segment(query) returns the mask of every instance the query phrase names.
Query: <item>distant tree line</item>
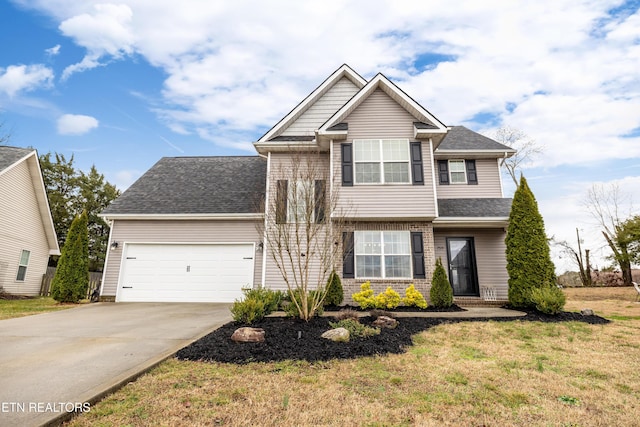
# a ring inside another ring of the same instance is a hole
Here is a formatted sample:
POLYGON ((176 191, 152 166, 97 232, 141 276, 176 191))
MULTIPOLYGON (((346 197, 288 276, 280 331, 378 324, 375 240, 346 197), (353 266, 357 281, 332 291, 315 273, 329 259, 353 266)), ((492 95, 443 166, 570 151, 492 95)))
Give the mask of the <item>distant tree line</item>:
MULTIPOLYGON (((86 210, 88 234, 88 258, 90 271, 102 271, 107 247, 109 232, 109 225, 97 215, 121 194, 115 186, 106 181, 103 174, 100 174, 93 165, 88 173, 75 169, 73 155, 68 159, 62 154, 50 152, 39 156, 44 182, 47 192, 50 207, 59 245, 63 250, 73 219, 86 210)), ((50 265, 56 265, 59 257, 52 257, 50 265)))

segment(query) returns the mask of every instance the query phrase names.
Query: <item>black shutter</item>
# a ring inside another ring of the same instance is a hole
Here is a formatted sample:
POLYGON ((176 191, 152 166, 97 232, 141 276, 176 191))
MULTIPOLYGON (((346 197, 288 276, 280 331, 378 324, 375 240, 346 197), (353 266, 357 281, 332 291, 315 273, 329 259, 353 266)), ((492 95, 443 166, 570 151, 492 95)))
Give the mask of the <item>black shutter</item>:
POLYGON ((425 279, 426 275, 424 261, 423 232, 411 232, 412 259, 413 265, 413 277, 416 279, 425 279))
POLYGON ((465 160, 466 169, 467 175, 467 183, 473 185, 477 185, 478 183, 476 167, 476 163, 475 160, 465 160))
POLYGON ((341 153, 342 175, 342 186, 353 186, 353 167, 352 148, 352 144, 343 143, 341 146, 341 153))
POLYGON ((315 180, 314 199, 315 197, 315 223, 324 223, 325 221, 326 192, 325 180, 315 180))
POLYGON ((424 185, 423 166, 422 160, 421 143, 419 142, 410 142, 411 168, 413 185, 424 185))
POLYGON ((343 278, 355 278, 354 263, 354 232, 342 232, 343 244, 343 278))
POLYGON ((277 183, 276 206, 276 223, 281 224, 286 223, 287 215, 288 184, 287 180, 278 180, 277 183))
POLYGON ((438 165, 439 183, 442 184, 449 184, 448 162, 448 160, 438 160, 438 165))

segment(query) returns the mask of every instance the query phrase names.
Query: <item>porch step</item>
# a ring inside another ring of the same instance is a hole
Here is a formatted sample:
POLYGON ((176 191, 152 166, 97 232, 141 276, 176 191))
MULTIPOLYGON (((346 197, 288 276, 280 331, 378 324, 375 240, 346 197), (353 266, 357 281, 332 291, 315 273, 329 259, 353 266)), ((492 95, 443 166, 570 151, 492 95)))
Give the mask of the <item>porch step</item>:
POLYGON ((454 297, 454 303, 461 307, 501 307, 507 304, 509 300, 486 300, 479 297, 454 297))

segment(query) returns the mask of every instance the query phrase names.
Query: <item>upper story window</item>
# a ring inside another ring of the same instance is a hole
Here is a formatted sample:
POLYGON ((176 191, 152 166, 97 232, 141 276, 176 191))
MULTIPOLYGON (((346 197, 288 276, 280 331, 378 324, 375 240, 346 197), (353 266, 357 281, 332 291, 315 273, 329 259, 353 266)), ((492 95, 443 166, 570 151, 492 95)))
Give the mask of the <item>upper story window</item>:
POLYGON ((476 164, 476 160, 464 159, 454 159, 450 160, 438 160, 438 168, 439 182, 441 185, 456 184, 464 184, 477 185, 478 183, 476 164))
POLYGON ((353 140, 355 175, 355 184, 411 183, 411 177, 409 141, 401 139, 369 139, 365 140, 353 140))
POLYGON ((275 214, 276 223, 282 224, 287 223, 298 223, 302 222, 319 223, 325 222, 326 187, 324 180, 278 180, 277 183, 276 205, 275 214))
POLYGON ((28 265, 30 256, 30 251, 26 250, 22 250, 21 257, 20 259, 16 281, 24 281, 25 279, 28 265))

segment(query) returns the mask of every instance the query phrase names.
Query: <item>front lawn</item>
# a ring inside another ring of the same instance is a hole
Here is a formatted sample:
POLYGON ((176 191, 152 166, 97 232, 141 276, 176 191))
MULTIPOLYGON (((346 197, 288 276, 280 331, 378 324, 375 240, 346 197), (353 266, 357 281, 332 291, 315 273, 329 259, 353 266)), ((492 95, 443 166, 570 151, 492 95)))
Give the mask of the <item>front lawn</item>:
POLYGON ((62 304, 49 297, 33 297, 35 298, 19 299, 6 299, 0 298, 0 320, 31 315, 35 314, 72 308, 78 305, 73 304, 62 304))
POLYGON ((542 425, 635 425, 640 414, 640 305, 620 289, 568 289, 567 309, 592 308, 601 316, 614 318, 608 325, 592 325, 581 322, 546 323, 533 321, 447 323, 435 326, 414 336, 414 344, 406 353, 355 359, 312 362, 301 361, 237 364, 181 361, 171 359, 91 408, 89 412, 72 421, 72 426, 167 425, 277 425, 281 426, 328 425, 386 426, 391 425, 542 425))

